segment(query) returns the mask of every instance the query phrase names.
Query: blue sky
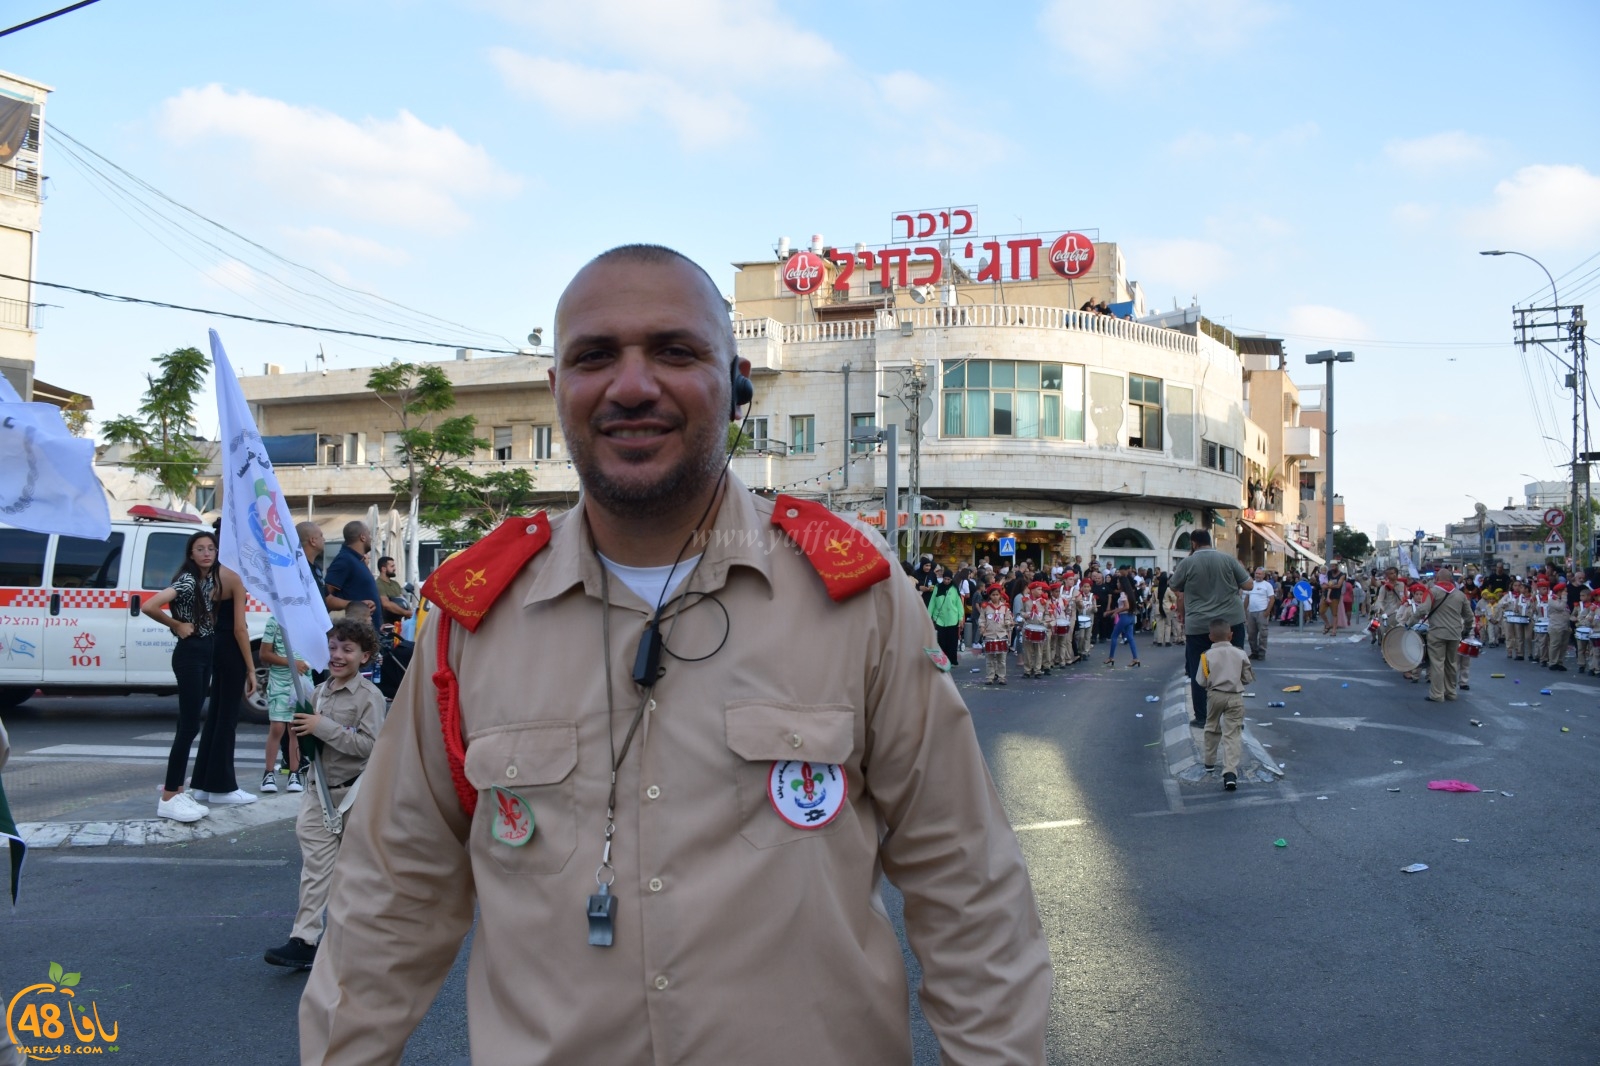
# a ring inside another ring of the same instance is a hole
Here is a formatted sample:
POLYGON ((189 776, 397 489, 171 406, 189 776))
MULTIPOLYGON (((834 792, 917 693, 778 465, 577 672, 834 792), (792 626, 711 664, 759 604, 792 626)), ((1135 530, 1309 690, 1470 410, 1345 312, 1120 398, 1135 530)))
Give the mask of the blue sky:
MULTIPOLYGON (((1340 368, 1338 484, 1357 528, 1434 529, 1472 509, 1472 495, 1498 507, 1531 476, 1558 477, 1570 427, 1570 402, 1543 354, 1523 362, 1510 343, 1510 307, 1548 287, 1533 263, 1474 254, 1487 246, 1528 251, 1559 276, 1600 252, 1600 71, 1585 43, 1600 39, 1600 8, 1591 3, 1294 4, 1261 0, 1064 0, 1009 4, 604 0, 331 0, 264 4, 108 0, 6 39, 0 67, 54 86, 46 116, 83 143, 187 205, 290 258, 397 303, 516 342, 549 318, 562 284, 588 256, 621 241, 661 240, 699 259, 731 290, 730 261, 766 255, 776 238, 884 241, 895 209, 977 203, 984 231, 1093 227, 1123 246, 1129 271, 1158 307, 1198 297, 1208 315, 1236 329, 1287 336, 1302 384, 1321 382, 1300 357, 1321 347, 1352 348, 1358 361, 1340 368)), ((37 265, 41 279, 219 309, 386 332, 402 327, 315 312, 325 282, 308 281, 306 298, 275 293, 236 246, 198 247, 114 199, 46 137, 49 192, 37 265)), ((268 360, 301 370, 324 344, 333 366, 370 364, 422 351, 48 294, 39 341, 39 376, 92 394, 102 418, 134 408, 148 357, 220 330, 236 365, 256 372, 268 360)), ((1600 305, 1600 257, 1567 279, 1592 308, 1600 305)), ((438 335, 488 346, 485 335, 440 328, 438 335)))

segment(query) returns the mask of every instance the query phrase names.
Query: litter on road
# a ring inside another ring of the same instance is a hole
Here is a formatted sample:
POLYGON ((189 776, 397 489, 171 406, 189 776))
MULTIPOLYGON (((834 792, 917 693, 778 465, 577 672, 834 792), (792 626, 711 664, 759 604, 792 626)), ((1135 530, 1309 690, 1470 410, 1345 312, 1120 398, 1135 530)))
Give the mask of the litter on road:
POLYGON ((1504 797, 1513 798, 1514 794, 1508 791, 1501 790, 1499 794, 1504 797))
POLYGON ((1549 695, 1554 694, 1550 688, 1544 688, 1540 690, 1539 694, 1544 695, 1549 695))
POLYGON ((1469 838, 1452 838, 1454 842, 1461 843, 1466 843, 1470 842, 1469 838))
POLYGON ((1468 719, 1471 726, 1477 727, 1481 727, 1483 723, 1479 720, 1475 719, 1468 719))
POLYGON ((1503 673, 1491 673, 1490 677, 1493 679, 1503 679, 1506 675, 1503 673))
POLYGON ((1571 732, 1570 731, 1569 727, 1564 726, 1560 727, 1560 732, 1565 733, 1571 732))
POLYGON ((1527 702, 1511 702, 1508 706, 1519 708, 1526 708, 1532 706, 1527 702))
POLYGON ((1159 703, 1159 697, 1155 695, 1148 695, 1144 698, 1146 703, 1159 703))
POLYGON ((1143 715, 1144 716, 1142 712, 1135 713, 1137 718, 1143 718, 1143 715))
POLYGON ((1429 869, 1428 865, 1421 863, 1415 863, 1401 868, 1401 872, 1412 874, 1422 872, 1429 869))
POLYGON ((1269 701, 1267 705, 1270 708, 1282 708, 1286 707, 1286 703, 1282 701, 1269 701))
POLYGON ((1430 781, 1428 785, 1429 790, 1456 792, 1478 792, 1482 791, 1479 787, 1472 783, 1451 779, 1430 781))
POLYGON ((1288 693, 1297 693, 1302 691, 1302 686, 1298 685, 1292 685, 1282 689, 1283 692, 1288 693))
POLYGON ((1280 838, 1274 841, 1274 846, 1280 848, 1287 848, 1287 842, 1285 838, 1280 838))
POLYGON ((1397 793, 1401 791, 1401 788, 1397 787, 1389 787, 1386 791, 1393 793, 1397 793))

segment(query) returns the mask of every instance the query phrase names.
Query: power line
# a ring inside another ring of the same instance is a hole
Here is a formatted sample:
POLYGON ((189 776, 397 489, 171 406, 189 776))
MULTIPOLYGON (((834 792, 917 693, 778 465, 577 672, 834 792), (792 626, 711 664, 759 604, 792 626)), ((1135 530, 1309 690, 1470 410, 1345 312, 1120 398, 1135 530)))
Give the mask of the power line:
POLYGON ((0 38, 9 35, 50 20, 97 2, 99 0, 78 0, 80 1, 58 10, 35 18, 0 31, 0 38))
POLYGON ((320 293, 308 291, 274 275, 269 268, 246 264, 273 284, 341 312, 387 325, 439 334, 439 327, 505 341, 505 337, 426 313, 343 283, 314 268, 291 259, 183 203, 72 136, 54 122, 48 127, 61 141, 68 159, 92 180, 106 184, 118 194, 181 235, 229 259, 241 260, 240 255, 189 229, 182 217, 191 218, 270 259, 356 300, 383 305, 383 314, 375 314, 358 306, 347 306, 320 293), (170 217, 151 200, 169 205, 182 214, 177 218, 170 217), (91 162, 90 155, 126 181, 120 180, 91 162))
POLYGON ((142 305, 315 332, 372 339, 405 344, 446 348, 465 348, 495 354, 519 355, 525 353, 512 349, 487 348, 464 343, 435 341, 354 331, 239 314, 105 292, 0 273, 0 279, 16 281, 38 286, 77 293, 115 302, 142 305))

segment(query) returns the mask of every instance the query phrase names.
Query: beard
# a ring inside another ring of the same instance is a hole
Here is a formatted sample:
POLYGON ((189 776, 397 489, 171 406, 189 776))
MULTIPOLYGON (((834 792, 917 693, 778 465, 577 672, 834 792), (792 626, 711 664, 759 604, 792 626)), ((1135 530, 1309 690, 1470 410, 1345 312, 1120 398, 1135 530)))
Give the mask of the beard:
MULTIPOLYGON (((727 455, 726 434, 714 421, 682 425, 686 449, 682 459, 659 475, 617 473, 606 470, 588 443, 601 435, 608 419, 599 416, 589 424, 589 436, 576 437, 563 425, 571 450, 571 457, 584 491, 608 511, 620 516, 643 519, 661 518, 697 501, 700 495, 713 486, 721 475, 727 455)), ((632 411, 629 416, 637 416, 643 412, 632 411)))

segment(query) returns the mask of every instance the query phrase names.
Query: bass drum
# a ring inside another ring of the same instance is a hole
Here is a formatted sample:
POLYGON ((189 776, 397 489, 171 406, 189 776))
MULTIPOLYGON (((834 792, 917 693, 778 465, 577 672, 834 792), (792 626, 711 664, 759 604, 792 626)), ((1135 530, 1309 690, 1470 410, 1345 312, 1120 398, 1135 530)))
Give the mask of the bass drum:
POLYGON ((1382 654, 1385 661, 1391 668, 1401 672, 1409 672, 1418 668, 1425 657, 1425 647, 1422 637, 1412 629, 1404 628, 1397 628, 1389 631, 1382 641, 1382 654))

